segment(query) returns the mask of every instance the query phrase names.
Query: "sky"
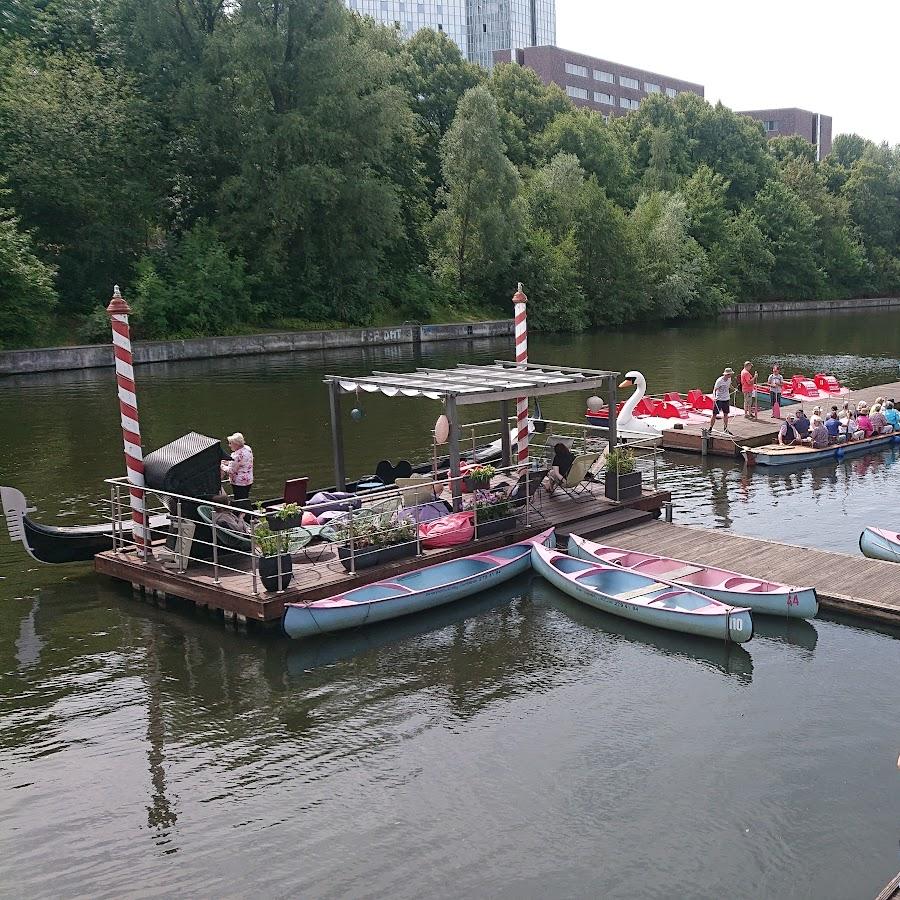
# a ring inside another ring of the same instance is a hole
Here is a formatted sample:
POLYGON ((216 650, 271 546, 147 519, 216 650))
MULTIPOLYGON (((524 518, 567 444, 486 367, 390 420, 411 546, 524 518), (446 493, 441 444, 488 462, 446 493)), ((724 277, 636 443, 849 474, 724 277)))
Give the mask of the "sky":
POLYGON ((795 106, 833 117, 833 135, 855 132, 876 142, 900 143, 900 4, 895 0, 855 0, 838 4, 832 0, 756 0, 740 2, 725 0, 617 0, 557 0, 557 46, 704 85, 706 98, 740 111, 795 106))

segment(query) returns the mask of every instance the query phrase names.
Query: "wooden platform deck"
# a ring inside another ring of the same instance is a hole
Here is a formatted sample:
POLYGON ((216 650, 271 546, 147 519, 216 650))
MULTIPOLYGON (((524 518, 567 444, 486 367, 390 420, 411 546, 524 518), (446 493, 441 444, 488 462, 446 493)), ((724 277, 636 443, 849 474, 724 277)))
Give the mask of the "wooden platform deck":
POLYGON ((728 531, 652 521, 617 532, 608 543, 621 548, 669 556, 705 564, 727 567, 758 578, 771 579, 800 587, 815 586, 821 608, 840 612, 893 625, 900 625, 900 565, 893 563, 867 559, 863 556, 811 549, 766 540, 743 537, 728 531), (848 584, 852 584, 852 594, 845 593, 848 584), (852 572, 853 577, 848 583, 847 572, 852 572))
MULTIPOLYGON (((733 436, 723 435, 721 418, 717 423, 716 430, 710 436, 707 452, 711 455, 730 457, 739 456, 740 445, 754 447, 775 442, 782 422, 772 418, 770 409, 761 408, 758 420, 748 420, 742 416, 730 419, 729 428, 733 436)), ((863 399, 870 404, 878 397, 900 399, 900 381, 854 391, 847 397, 804 401, 797 405, 786 406, 781 409, 783 417, 801 405, 808 416, 814 406, 820 405, 827 410, 832 405, 841 406, 845 399, 855 404, 863 399)), ((662 449, 701 454, 702 435, 703 425, 686 425, 681 429, 670 429, 663 432, 662 449)), ((738 394, 738 400, 742 403, 742 395, 738 394)))
POLYGON ((671 498, 671 493, 646 489, 641 497, 624 504, 614 503, 603 496, 601 485, 594 485, 586 495, 577 500, 559 492, 552 497, 545 497, 527 525, 521 515, 514 530, 474 541, 461 547, 443 550, 425 550, 421 555, 351 574, 345 571, 333 546, 326 544, 313 545, 310 549, 311 562, 302 553, 294 556, 294 582, 282 593, 269 593, 258 583, 258 593, 253 593, 253 582, 247 558, 232 554, 221 559, 222 564, 246 566, 246 572, 220 568, 218 583, 212 564, 192 561, 184 574, 155 562, 145 563, 133 552, 107 551, 96 555, 94 565, 97 572, 132 584, 137 590, 163 597, 172 596, 192 602, 197 606, 223 612, 227 619, 268 623, 281 621, 285 603, 319 599, 388 577, 480 551, 492 549, 539 533, 553 524, 564 538, 574 529, 586 536, 597 536, 643 521, 651 520, 671 498))

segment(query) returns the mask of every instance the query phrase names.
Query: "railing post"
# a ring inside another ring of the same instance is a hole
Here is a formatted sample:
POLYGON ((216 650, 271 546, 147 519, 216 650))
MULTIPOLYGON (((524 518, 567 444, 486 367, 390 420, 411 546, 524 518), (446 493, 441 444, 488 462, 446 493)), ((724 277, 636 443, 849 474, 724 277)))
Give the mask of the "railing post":
MULTIPOLYGON (((281 541, 281 536, 276 537, 276 562, 277 582, 276 593, 283 593, 282 582, 282 564, 281 541)), ((281 531, 276 534, 280 535, 281 531)))
POLYGON ((654 446, 653 451, 653 481, 654 491, 657 491, 658 487, 658 457, 656 448, 654 446))
POLYGON ((353 522, 353 508, 351 505, 349 512, 350 516, 349 521, 350 557, 350 573, 354 576, 356 572, 355 561, 355 538, 353 522))
POLYGON ((182 512, 182 501, 178 498, 177 503, 176 547, 177 561, 178 567, 177 572, 182 575, 186 570, 184 565, 183 540, 182 525, 183 527, 182 512))
POLYGON ((530 523, 530 495, 531 497, 530 486, 531 469, 530 465, 526 469, 525 492, 525 524, 527 528, 530 523))
POLYGON ((115 485, 115 505, 116 527, 118 531, 119 543, 119 551, 121 552, 124 548, 124 536, 121 518, 121 498, 120 487, 117 481, 115 485))
POLYGON ((117 531, 116 518, 115 495, 115 489, 114 485, 110 485, 110 517, 111 527, 112 549, 115 554, 117 551, 117 531))
POLYGON ((473 493, 473 502, 472 500, 473 508, 474 536, 473 539, 477 540, 479 535, 478 534, 478 505, 477 501, 476 494, 473 493))
POLYGON ((217 535, 218 527, 215 522, 216 509, 213 510, 212 533, 212 549, 213 557, 214 581, 215 585, 220 583, 219 573, 218 552, 218 544, 217 535))
POLYGON ((258 585, 258 572, 256 548, 255 529, 256 520, 251 513, 251 546, 250 550, 251 556, 251 567, 252 591, 254 595, 259 594, 258 585))

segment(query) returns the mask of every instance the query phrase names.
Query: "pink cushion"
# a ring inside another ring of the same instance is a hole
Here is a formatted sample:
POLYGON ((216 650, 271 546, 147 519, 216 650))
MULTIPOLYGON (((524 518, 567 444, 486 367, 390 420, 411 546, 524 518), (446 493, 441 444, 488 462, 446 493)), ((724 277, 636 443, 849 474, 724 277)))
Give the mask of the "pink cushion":
POLYGON ((309 511, 306 511, 302 513, 301 524, 304 526, 311 525, 315 525, 319 524, 317 516, 309 511))
POLYGON ((474 521, 472 512, 461 512, 447 515, 429 522, 424 522, 419 525, 419 532, 423 546, 430 549, 449 547, 467 543, 474 539, 474 521))

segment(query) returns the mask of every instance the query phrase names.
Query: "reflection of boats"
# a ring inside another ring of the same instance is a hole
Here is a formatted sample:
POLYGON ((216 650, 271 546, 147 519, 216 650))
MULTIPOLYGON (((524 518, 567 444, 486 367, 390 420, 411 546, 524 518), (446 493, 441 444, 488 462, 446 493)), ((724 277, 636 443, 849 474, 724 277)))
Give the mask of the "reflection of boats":
POLYGON ((763 580, 731 571, 682 560, 603 545, 572 535, 569 540, 568 553, 574 557, 605 565, 612 565, 681 586, 730 605, 747 606, 755 613, 801 618, 816 616, 818 606, 815 589, 811 587, 796 587, 763 580))
POLYGON ((298 643, 290 643, 286 653, 286 665, 291 674, 297 675, 378 649, 446 628, 507 604, 515 594, 515 583, 481 591, 475 596, 398 619, 374 624, 368 627, 316 636, 298 643))
POLYGON ((774 640, 810 651, 815 649, 818 638, 817 630, 812 623, 803 619, 791 619, 762 616, 754 620, 754 637, 774 640))
MULTIPOLYGON (((79 526, 56 526, 39 523, 28 517, 35 509, 28 507, 26 498, 19 489, 0 485, 0 497, 10 539, 14 542, 21 542, 30 556, 39 562, 57 564, 91 560, 96 554, 112 548, 112 535, 113 527, 111 522, 79 526)), ((150 528, 164 528, 168 523, 168 516, 150 517, 150 528)), ((122 522, 123 538, 131 540, 131 522, 122 522)))
POLYGON ((283 622, 285 632, 292 638, 300 638, 392 619, 425 610, 466 597, 486 588, 492 587, 526 571, 530 565, 530 554, 533 544, 554 543, 554 532, 552 528, 536 536, 515 544, 434 565, 379 581, 322 600, 286 604, 283 622))
POLYGON ((654 578, 572 557, 535 544, 532 550, 532 563, 536 571, 557 587, 574 598, 596 608, 637 621, 680 632, 741 643, 752 639, 753 627, 749 609, 732 607, 692 591, 670 584, 657 582, 654 578))
MULTIPOLYGON (((541 578, 534 577, 529 592, 533 603, 558 608, 574 621, 593 630, 599 630, 636 644, 653 648, 666 654, 695 662, 728 675, 736 676, 747 684, 752 680, 753 668, 752 655, 741 645, 716 641, 699 641, 694 638, 609 614, 605 611, 589 607, 571 598, 541 578)), ((798 621, 789 624, 806 625, 798 621)))
POLYGON ((887 446, 896 441, 900 441, 900 431, 890 434, 878 435, 865 439, 852 441, 847 443, 830 445, 824 448, 817 449, 807 445, 784 446, 777 444, 769 444, 756 447, 741 447, 741 453, 748 464, 774 467, 791 465, 804 466, 832 460, 838 460, 846 456, 867 452, 869 450, 887 446))
POLYGON ((859 536, 859 547, 865 557, 894 562, 900 562, 900 535, 896 532, 874 527, 867 526, 859 536))

